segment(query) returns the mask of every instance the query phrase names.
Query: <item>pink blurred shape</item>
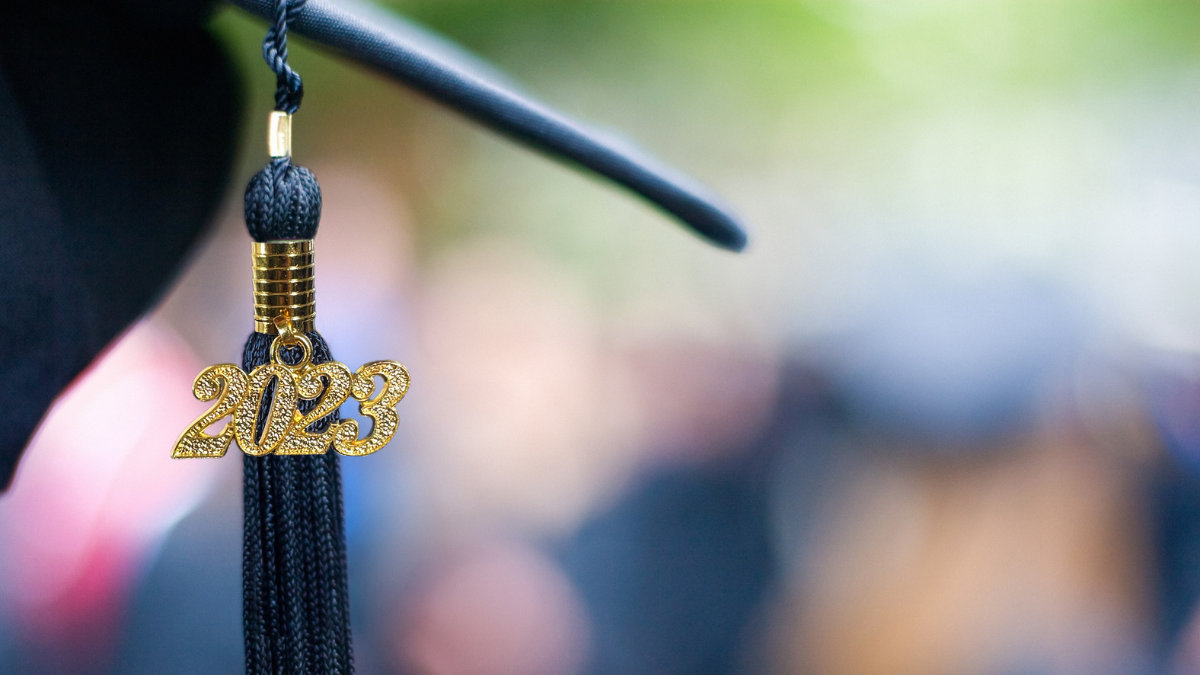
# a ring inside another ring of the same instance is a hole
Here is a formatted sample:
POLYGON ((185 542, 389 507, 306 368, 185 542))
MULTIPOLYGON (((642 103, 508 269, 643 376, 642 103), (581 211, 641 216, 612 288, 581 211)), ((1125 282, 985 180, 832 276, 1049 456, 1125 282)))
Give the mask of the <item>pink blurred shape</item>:
POLYGON ((406 608, 396 655, 404 671, 424 675, 570 675, 580 670, 588 647, 588 624, 582 600, 554 561, 532 547, 513 542, 495 542, 474 548, 444 561, 430 574, 406 608))
POLYGON ((0 499, 0 596, 27 640, 67 650, 94 654, 110 645, 119 630, 122 602, 137 574, 172 526, 194 507, 214 484, 222 463, 211 460, 171 460, 171 448, 179 433, 208 406, 191 397, 192 380, 202 367, 189 347, 169 330, 149 319, 134 327, 72 384, 51 409, 25 453, 10 491, 0 499))

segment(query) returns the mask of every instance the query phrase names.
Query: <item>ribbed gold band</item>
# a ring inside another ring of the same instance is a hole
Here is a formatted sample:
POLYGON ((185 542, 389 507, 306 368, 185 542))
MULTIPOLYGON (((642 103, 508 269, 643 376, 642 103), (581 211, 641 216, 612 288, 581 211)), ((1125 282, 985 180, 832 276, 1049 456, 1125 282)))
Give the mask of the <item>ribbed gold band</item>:
POLYGON ((287 313, 291 317, 294 330, 302 332, 315 331, 315 303, 313 245, 313 240, 297 240, 293 241, 253 242, 254 305, 255 309, 255 331, 276 335, 278 331, 273 322, 274 317, 287 313))

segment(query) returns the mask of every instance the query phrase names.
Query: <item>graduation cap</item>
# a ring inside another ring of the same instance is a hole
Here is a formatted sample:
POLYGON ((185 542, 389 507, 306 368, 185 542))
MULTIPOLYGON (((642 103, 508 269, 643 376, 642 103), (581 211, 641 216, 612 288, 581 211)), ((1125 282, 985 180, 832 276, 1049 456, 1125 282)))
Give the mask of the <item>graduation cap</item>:
MULTIPOLYGON (((210 0, 61 0, 55 3, 14 3, 0 23, 0 326, 0 486, 8 485, 23 449, 57 394, 163 294, 212 217, 225 192, 232 167, 242 105, 240 87, 229 60, 204 25, 216 5, 210 0)), ((370 6, 342 0, 230 0, 233 4, 268 21, 280 39, 290 32, 393 79, 495 131, 565 163, 607 179, 650 202, 716 246, 737 251, 746 244, 746 235, 728 208, 696 182, 613 136, 580 123, 507 87, 483 64, 419 27, 370 6)), ((335 672, 350 668, 346 617, 323 617, 341 636, 279 629, 281 617, 251 617, 265 607, 246 601, 248 672, 335 672), (276 652, 306 645, 317 650, 345 641, 345 658, 290 661, 276 652)), ((329 540, 332 570, 316 583, 344 584, 344 546, 340 529, 340 485, 333 475, 334 503, 326 514, 310 514, 310 527, 329 540)), ((284 575, 254 582, 266 605, 295 591, 280 586, 299 582, 284 575)), ((247 550, 260 545, 262 529, 251 529, 250 512, 264 495, 250 496, 253 458, 247 458, 247 550)), ((282 558, 258 561, 268 566, 289 564, 287 550, 279 549, 282 558)))
MULTIPOLYGON (((65 0, 55 3, 16 3, 0 25, 0 271, 0 353, 4 354, 0 375, 0 485, 8 484, 24 445, 56 395, 114 339, 164 293, 223 197, 233 164, 242 100, 233 66, 204 25, 215 4, 210 0, 65 0)), ((377 71, 498 132, 563 162, 604 177, 649 201, 715 245, 740 251, 747 238, 732 212, 702 186, 613 135, 586 126, 495 81, 488 73, 405 20, 358 3, 309 0, 289 23, 289 31, 377 71)), ((233 0, 242 9, 272 21, 273 0, 233 0)))

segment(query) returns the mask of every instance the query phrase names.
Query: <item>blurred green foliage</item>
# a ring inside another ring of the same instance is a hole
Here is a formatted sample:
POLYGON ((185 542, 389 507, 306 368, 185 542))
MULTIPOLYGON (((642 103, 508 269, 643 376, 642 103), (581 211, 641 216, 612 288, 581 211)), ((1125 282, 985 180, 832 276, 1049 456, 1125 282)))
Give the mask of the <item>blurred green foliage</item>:
MULTIPOLYGON (((1188 0, 499 0, 397 0, 386 5, 498 64, 529 90, 570 113, 617 128, 634 130, 653 148, 670 154, 673 148, 705 146, 715 162, 758 157, 774 140, 770 132, 801 101, 828 102, 836 118, 855 108, 854 120, 877 105, 885 116, 945 99, 1005 96, 1016 91, 1108 86, 1175 63, 1191 68, 1200 52, 1200 3, 1188 0)), ((315 58, 301 39, 293 40, 296 66, 310 80, 309 95, 351 104, 379 96, 373 79, 325 57, 315 58)), ((261 24, 229 9, 216 22, 256 87, 250 101, 260 106, 270 87, 269 75, 258 61, 261 24)))
MULTIPOLYGON (((1012 185, 1044 184, 1043 193, 1071 187, 1067 170, 1053 183, 1026 172, 1037 163, 1004 156, 1009 137, 1034 138, 1030 129, 1091 124, 1089 105, 1116 105, 1123 93, 1153 86, 1156 91, 1180 91, 1200 64, 1200 3, 1187 0, 399 0, 386 6, 492 61, 536 97, 581 119, 618 130, 728 195, 758 235, 751 246, 786 252, 762 264, 755 284, 772 289, 790 284, 809 289, 831 282, 818 257, 837 246, 862 247, 850 234, 836 244, 821 234, 869 221, 875 242, 886 227, 945 238, 949 228, 984 232, 970 217, 989 228, 980 249, 1059 250, 1076 240, 1064 207, 1039 220, 1022 217, 1027 239, 1008 246, 1003 239, 1015 230, 1003 205, 1014 192, 995 181, 1012 172, 1012 185), (914 154, 940 119, 967 126, 963 142, 947 136, 937 153, 969 140, 996 157, 980 158, 974 149, 962 151, 964 185, 944 184, 929 189, 948 197, 967 189, 1004 196, 994 205, 964 194, 960 211, 911 203, 914 154), (976 216, 980 206, 1001 208, 999 216, 976 216), (850 207, 872 199, 875 205, 858 215, 850 207), (805 280, 799 269, 823 269, 805 280), (928 207, 948 213, 930 220, 928 207)), ((680 235, 655 212, 513 146, 369 72, 315 51, 295 38, 293 63, 306 81, 305 109, 297 125, 297 155, 352 161, 396 187, 413 211, 419 255, 474 236, 513 236, 561 261, 603 295, 672 279, 705 295, 721 295, 742 272, 728 257, 700 246, 679 246, 680 235)), ((248 125, 256 130, 271 101, 272 79, 260 58, 261 22, 228 8, 215 21, 250 84, 248 125)), ((1091 142, 1080 137, 1050 151, 1049 165, 1070 166, 1091 142)), ((245 175, 261 164, 261 138, 247 134, 245 175)), ((1105 129, 1126 123, 1109 111, 1105 129)))

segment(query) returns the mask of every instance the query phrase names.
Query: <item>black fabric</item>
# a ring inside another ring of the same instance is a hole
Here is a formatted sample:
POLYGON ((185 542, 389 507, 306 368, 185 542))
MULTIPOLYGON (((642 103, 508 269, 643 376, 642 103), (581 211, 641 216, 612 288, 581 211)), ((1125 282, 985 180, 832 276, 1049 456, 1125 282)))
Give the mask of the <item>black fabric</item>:
MULTIPOLYGON (((743 249, 748 238, 732 211, 703 186, 606 133, 582 125, 473 71, 459 61, 442 55, 435 47, 408 38, 416 29, 395 16, 369 12, 346 1, 310 0, 289 24, 289 30, 332 49, 377 70, 484 125, 540 151, 607 178, 627 188, 678 219, 716 245, 735 251, 743 249)), ((229 0, 234 4, 270 21, 274 15, 274 0, 229 0)))
POLYGON ((319 185, 311 172, 306 168, 294 165, 285 157, 273 161, 250 180, 245 191, 244 212, 247 229, 254 241, 291 240, 314 239, 319 224, 322 201, 319 185))
POLYGON ((8 485, 19 455, 54 397, 115 337, 148 308, 167 285, 217 207, 233 163, 241 93, 230 63, 202 24, 213 8, 210 1, 77 0, 60 2, 7 3, 0 27, 0 355, 0 411, 0 489, 8 485))
MULTIPOLYGON (((339 455, 331 450, 320 456, 244 456, 243 616, 247 675, 350 675, 353 671, 344 526, 339 455)), ((274 336, 253 332, 246 342, 242 368, 248 372, 269 361, 269 349, 274 336)), ((319 333, 310 332, 314 364, 333 360, 328 347, 319 333)), ((335 412, 310 426, 309 432, 319 433, 341 418, 335 412)), ((273 391, 269 387, 261 406, 260 425, 264 422, 273 391)), ((297 363, 300 353, 284 348, 280 357, 287 363, 297 363)), ((317 402, 300 405, 307 413, 317 402)))

